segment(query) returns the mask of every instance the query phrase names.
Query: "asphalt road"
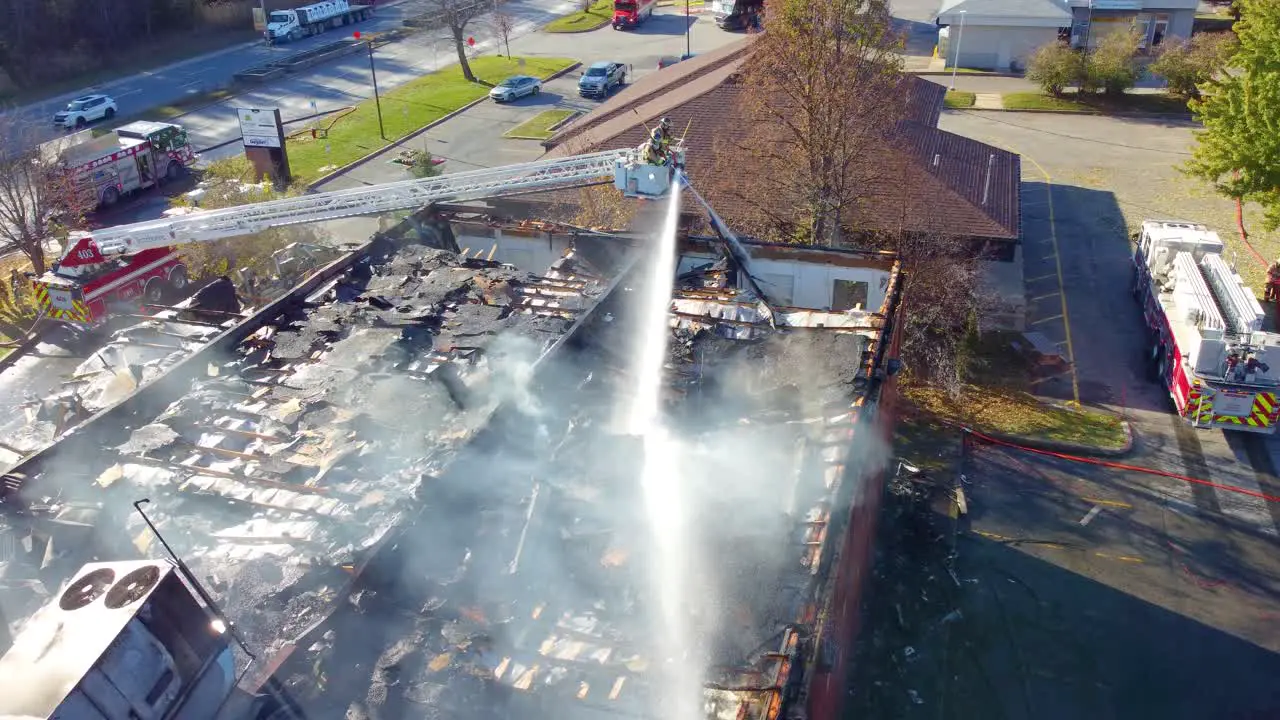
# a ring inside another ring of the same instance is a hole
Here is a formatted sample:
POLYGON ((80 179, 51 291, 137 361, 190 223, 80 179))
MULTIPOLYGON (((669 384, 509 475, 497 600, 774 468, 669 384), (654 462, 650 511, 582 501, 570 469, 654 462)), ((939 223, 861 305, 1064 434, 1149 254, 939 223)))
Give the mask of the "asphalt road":
MULTIPOLYGON (((89 93, 105 93, 116 99, 121 116, 130 116, 154 107, 170 104, 195 94, 223 86, 239 71, 337 40, 344 36, 342 31, 335 30, 298 41, 269 47, 263 41, 244 44, 115 80, 84 88, 78 91, 8 111, 17 114, 22 142, 42 142, 56 136, 62 132, 50 125, 51 116, 72 98, 89 93)), ((353 25, 348 29, 371 33, 401 27, 403 19, 420 14, 430 7, 428 0, 404 0, 378 8, 375 18, 353 25)), ((564 3, 555 0, 548 0, 540 4, 550 10, 564 3)))

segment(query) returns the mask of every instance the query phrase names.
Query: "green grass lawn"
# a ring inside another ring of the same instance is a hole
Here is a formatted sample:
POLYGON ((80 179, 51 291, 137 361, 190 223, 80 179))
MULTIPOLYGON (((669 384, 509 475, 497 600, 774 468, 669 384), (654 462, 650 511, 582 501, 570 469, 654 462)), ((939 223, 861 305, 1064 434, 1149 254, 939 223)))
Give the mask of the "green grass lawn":
POLYGON ((596 29, 604 26, 612 20, 613 12, 613 0, 595 0, 586 11, 578 11, 552 21, 545 25, 541 30, 551 33, 563 33, 582 32, 596 29))
POLYGON ((1108 98, 1099 94, 1080 96, 1073 92, 1057 98, 1041 93, 1009 93, 1002 96, 1005 110, 1048 110, 1068 112, 1088 112, 1121 113, 1130 112, 1176 114, 1189 114, 1186 101, 1178 97, 1165 94, 1127 94, 1120 98, 1108 98))
POLYGON ((944 100, 945 107, 957 109, 970 108, 975 104, 976 97, 976 93, 972 92, 951 90, 946 93, 944 100))
POLYGON ((503 137, 518 139, 544 140, 551 137, 555 132, 551 129, 577 113, 572 110, 548 110, 542 112, 530 119, 506 132, 503 137))
POLYGON ((497 56, 484 56, 472 60, 470 66, 481 83, 470 83, 463 78, 460 66, 455 65, 411 81, 381 94, 382 114, 387 140, 380 138, 377 110, 372 100, 359 103, 354 111, 335 123, 324 138, 299 137, 286 142, 291 171, 296 181, 310 182, 331 171, 382 149, 390 143, 473 102, 486 96, 491 86, 513 74, 525 74, 545 78, 574 64, 574 60, 562 58, 508 58, 497 56))

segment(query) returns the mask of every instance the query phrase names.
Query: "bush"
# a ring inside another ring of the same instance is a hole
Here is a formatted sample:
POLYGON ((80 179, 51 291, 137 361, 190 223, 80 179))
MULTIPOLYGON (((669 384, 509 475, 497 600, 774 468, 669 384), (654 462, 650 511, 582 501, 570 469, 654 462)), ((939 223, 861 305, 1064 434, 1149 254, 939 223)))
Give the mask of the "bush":
MULTIPOLYGON (((272 254, 294 242, 314 244, 324 239, 324 232, 319 228, 309 224, 269 229, 257 234, 209 242, 181 245, 180 252, 192 283, 201 283, 222 276, 236 276, 236 271, 244 267, 258 277, 270 277, 275 274, 276 264, 272 254)), ((254 183, 253 167, 243 155, 213 162, 203 173, 201 187, 204 191, 198 202, 192 203, 183 195, 172 202, 177 207, 190 207, 197 210, 229 207, 302 194, 306 189, 297 185, 277 191, 269 183, 254 183)))
POLYGON ((1044 92, 1054 96, 1061 96, 1066 88, 1079 84, 1083 74, 1083 66, 1081 54, 1073 50, 1065 43, 1053 42, 1038 48, 1029 60, 1026 75, 1027 79, 1039 85, 1044 92))
POLYGON ((1219 69, 1223 67, 1234 51, 1237 43, 1232 33, 1202 33, 1193 36, 1191 40, 1175 39, 1164 44, 1149 70, 1165 79, 1171 93, 1190 99, 1200 97, 1199 86, 1210 80, 1219 69))
POLYGON ((1123 95, 1127 90, 1135 85, 1140 73, 1137 56, 1141 39, 1136 30, 1125 33, 1111 33, 1102 38, 1095 49, 1088 54, 1083 88, 1092 91, 1101 90, 1108 95, 1123 95))
POLYGON ((411 154, 411 163, 409 168, 412 175, 416 178, 426 178, 438 176, 443 172, 440 165, 436 163, 434 158, 430 152, 425 150, 414 150, 411 154))

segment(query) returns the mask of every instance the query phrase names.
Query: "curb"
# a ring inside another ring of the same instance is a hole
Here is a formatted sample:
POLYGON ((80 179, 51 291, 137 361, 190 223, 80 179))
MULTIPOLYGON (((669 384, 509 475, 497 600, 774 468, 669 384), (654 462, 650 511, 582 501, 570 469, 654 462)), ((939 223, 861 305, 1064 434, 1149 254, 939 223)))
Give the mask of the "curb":
POLYGON ((590 28, 571 30, 546 30, 547 25, 551 24, 550 22, 545 25, 538 29, 538 32, 544 32, 548 34, 579 34, 596 31, 610 24, 611 20, 606 19, 599 24, 590 28))
POLYGON ((1128 112, 1109 112, 1094 110, 1065 110, 1043 109, 993 108, 983 108, 969 107, 967 108, 947 108, 957 110, 983 112, 1007 112, 1072 115, 1087 115, 1117 117, 1181 118, 1192 119, 1193 115, 1189 113, 1128 112))
POLYGON ((1035 449, 1073 455, 1116 458, 1125 456, 1132 452, 1135 442, 1135 436, 1131 423, 1121 418, 1121 426, 1125 436, 1125 441, 1123 446, 1119 448, 1104 448, 1088 445, 1056 441, 990 432, 983 432, 983 434, 1000 441, 1035 449))
MULTIPOLYGON (((988 78, 993 77, 1023 79, 1023 75, 1012 73, 993 72, 974 73, 974 72, 956 74, 956 78, 965 77, 988 78)), ((909 74, 928 76, 941 76, 952 77, 951 71, 926 70, 915 70, 913 71, 905 71, 909 74)))
MULTIPOLYGON (((394 141, 372 153, 334 170, 306 185, 308 191, 314 190, 322 185, 339 177, 371 161, 375 158, 392 149, 398 147, 437 126, 454 118, 475 106, 488 100, 487 95, 463 106, 394 141)), ((569 66, 543 79, 544 82, 556 79, 581 67, 582 62, 575 62, 569 66)))

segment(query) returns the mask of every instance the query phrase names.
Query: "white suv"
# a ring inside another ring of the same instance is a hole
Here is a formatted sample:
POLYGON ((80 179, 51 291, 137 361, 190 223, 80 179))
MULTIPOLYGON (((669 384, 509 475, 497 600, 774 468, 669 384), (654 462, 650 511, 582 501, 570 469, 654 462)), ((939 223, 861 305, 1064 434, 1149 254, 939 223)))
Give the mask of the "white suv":
POLYGON ((80 127, 97 120, 113 118, 117 111, 117 104, 111 97, 103 95, 87 95, 73 100, 67 105, 66 109, 55 114, 52 120, 56 126, 67 128, 80 127))

